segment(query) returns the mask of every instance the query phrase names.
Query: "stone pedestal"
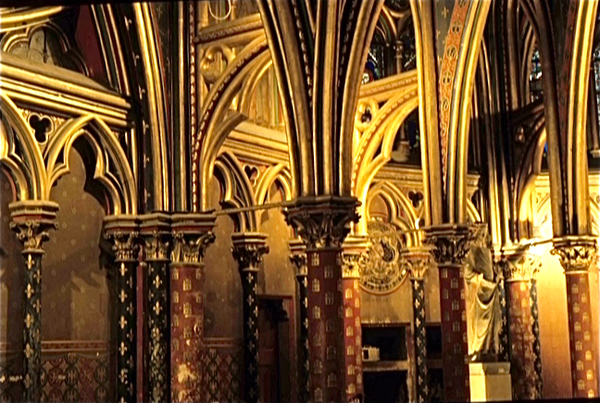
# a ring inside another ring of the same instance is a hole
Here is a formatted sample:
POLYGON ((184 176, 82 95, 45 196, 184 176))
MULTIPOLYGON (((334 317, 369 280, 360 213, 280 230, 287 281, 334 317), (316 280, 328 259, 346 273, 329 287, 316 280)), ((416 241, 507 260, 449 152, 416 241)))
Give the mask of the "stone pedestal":
POLYGON ((508 401, 512 400, 511 380, 510 369, 510 363, 506 362, 493 362, 489 363, 473 363, 469 364, 470 383, 470 402, 497 401, 508 401))

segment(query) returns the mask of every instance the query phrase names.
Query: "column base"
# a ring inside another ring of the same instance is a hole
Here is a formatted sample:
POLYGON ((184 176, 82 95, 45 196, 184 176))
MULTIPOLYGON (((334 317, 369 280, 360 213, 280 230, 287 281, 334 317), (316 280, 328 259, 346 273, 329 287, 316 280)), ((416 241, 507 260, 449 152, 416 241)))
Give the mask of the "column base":
POLYGON ((470 381, 470 388, 471 402, 498 401, 508 401, 512 400, 512 394, 510 368, 510 363, 506 362, 492 362, 488 363, 469 363, 470 381))

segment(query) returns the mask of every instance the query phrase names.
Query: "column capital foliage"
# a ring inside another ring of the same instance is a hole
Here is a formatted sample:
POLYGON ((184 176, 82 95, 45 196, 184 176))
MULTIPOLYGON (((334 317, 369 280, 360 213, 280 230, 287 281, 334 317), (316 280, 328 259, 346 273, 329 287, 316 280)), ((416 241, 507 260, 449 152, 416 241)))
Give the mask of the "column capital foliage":
POLYGON ((423 248, 411 248, 402 252, 402 257, 408 262, 409 274, 411 280, 424 280, 425 277, 428 271, 434 264, 433 258, 430 252, 430 248, 421 247, 423 248))
POLYGON ((171 263, 199 263, 203 260, 206 250, 215 240, 215 234, 211 231, 203 233, 186 233, 182 231, 175 231, 173 234, 173 247, 171 253, 171 263))
POLYGON ((308 248, 341 247, 343 242, 350 230, 348 224, 358 222, 359 216, 356 210, 360 203, 353 197, 322 196, 324 197, 304 197, 296 199, 295 204, 285 211, 286 220, 289 225, 293 226, 308 248))
POLYGON ((49 239, 48 229, 58 229, 58 225, 55 221, 56 213, 58 210, 58 204, 51 202, 22 201, 9 204, 12 220, 10 227, 17 235, 17 239, 24 245, 23 253, 43 253, 42 244, 49 239))
POLYGON ((290 255, 289 257, 290 261, 294 267, 296 276, 306 276, 308 272, 307 265, 307 261, 306 248, 301 239, 296 239, 289 242, 290 255))
POLYGON ((450 224, 448 225, 439 225, 426 228, 425 231, 426 236, 425 243, 433 246, 431 253, 437 263, 443 265, 464 265, 469 251, 470 243, 473 238, 473 234, 469 229, 468 225, 458 225, 450 224))
POLYGON ((119 262, 132 261, 136 261, 138 252, 140 247, 137 242, 139 237, 139 232, 134 230, 129 231, 120 231, 108 232, 104 237, 112 241, 112 249, 115 254, 115 261, 119 262))
POLYGON ((560 238, 553 240, 554 247, 549 253, 558 256, 561 264, 566 274, 587 272, 595 260, 598 250, 597 240, 595 237, 581 236, 569 236, 560 238))
POLYGON ((535 279, 536 276, 542 266, 541 257, 529 252, 527 248, 516 248, 510 250, 504 249, 502 255, 499 265, 500 264, 505 281, 527 281, 535 279))
POLYGON ((240 270, 243 271, 250 269, 257 269, 260 263, 262 262, 264 254, 269 253, 269 248, 266 244, 266 234, 256 233, 237 233, 232 235, 233 246, 232 247, 232 253, 233 257, 238 263, 240 270))

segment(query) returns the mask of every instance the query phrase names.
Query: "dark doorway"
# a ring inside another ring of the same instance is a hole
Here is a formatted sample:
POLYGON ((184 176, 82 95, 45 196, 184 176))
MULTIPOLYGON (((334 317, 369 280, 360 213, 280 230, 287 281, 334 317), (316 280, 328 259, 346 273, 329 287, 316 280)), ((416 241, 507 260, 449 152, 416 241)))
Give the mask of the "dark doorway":
POLYGON ((289 362, 290 353, 289 346, 289 317, 285 309, 283 298, 261 297, 259 303, 259 350, 258 354, 259 364, 260 403, 277 403, 289 396, 290 371, 289 362))
POLYGON ((364 403, 400 403, 409 402, 406 379, 406 371, 384 371, 380 372, 364 372, 364 386, 365 394, 364 403))

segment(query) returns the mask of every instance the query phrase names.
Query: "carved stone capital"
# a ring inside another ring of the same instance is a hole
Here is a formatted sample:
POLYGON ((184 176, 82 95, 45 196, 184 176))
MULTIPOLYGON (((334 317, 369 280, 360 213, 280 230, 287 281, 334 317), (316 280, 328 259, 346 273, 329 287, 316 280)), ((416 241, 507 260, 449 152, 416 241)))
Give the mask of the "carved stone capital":
POLYGON ((236 233, 232 235, 232 239, 233 243, 232 252, 234 258, 237 262, 241 271, 258 270, 258 266, 262 262, 264 254, 269 253, 269 248, 266 244, 267 235, 260 233, 247 233, 236 233))
POLYGON ((169 251, 172 235, 170 225, 170 217, 163 213, 152 213, 140 217, 141 221, 140 226, 140 235, 144 241, 145 261, 169 261, 170 257, 169 251))
POLYGON ((429 227, 425 229, 426 238, 425 243, 433 246, 431 253, 438 265, 457 265, 462 266, 465 262, 469 249, 470 243, 473 237, 473 233, 469 229, 468 225, 458 225, 448 224, 429 227))
POLYGON ((201 234, 191 234, 180 231, 175 231, 173 234, 173 246, 171 252, 171 264, 197 264, 201 263, 204 257, 206 249, 215 241, 215 236, 212 232, 208 232, 201 234))
POLYGON ((58 206, 55 202, 33 201, 21 201, 9 204, 12 220, 9 227, 16 232, 18 240, 23 244, 23 253, 43 253, 42 244, 49 239, 48 229, 58 229, 58 225, 55 221, 58 206))
POLYGON ((588 236, 568 236, 560 238, 553 239, 553 248, 550 253, 558 256, 561 264, 566 274, 587 273, 594 260, 598 250, 597 238, 588 236))
POLYGON ((415 247, 407 249, 402 253, 402 257, 408 262, 409 276, 411 280, 420 281, 424 280, 425 277, 430 268, 435 264, 434 260, 430 252, 430 247, 423 246, 421 247, 415 247))
POLYGON ((367 251, 370 245, 370 243, 367 237, 352 236, 347 238, 343 244, 342 261, 342 274, 343 278, 360 278, 362 268, 366 263, 367 255, 367 251))
POLYGON ((298 277, 307 276, 308 272, 307 263, 306 247, 302 241, 298 239, 289 242, 290 255, 289 257, 290 261, 293 265, 295 270, 295 275, 298 277))
POLYGON ((115 253, 115 262, 137 261, 138 252, 140 247, 138 242, 139 236, 138 224, 135 216, 118 216, 114 215, 105 217, 104 222, 104 238, 110 241, 112 245, 112 251, 115 253))
POLYGON ((350 230, 348 224, 358 222, 359 216, 356 209, 359 204, 356 198, 350 197, 323 196, 321 197, 306 197, 296 199, 295 205, 288 207, 285 213, 287 223, 295 228, 298 233, 309 249, 333 247, 341 247, 342 243, 350 230))
POLYGON ((502 256, 499 264, 502 269, 502 273, 506 282, 517 281, 529 281, 535 278, 540 269, 542 264, 540 256, 530 253, 527 246, 518 246, 511 248, 504 248, 502 252, 502 256))

